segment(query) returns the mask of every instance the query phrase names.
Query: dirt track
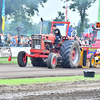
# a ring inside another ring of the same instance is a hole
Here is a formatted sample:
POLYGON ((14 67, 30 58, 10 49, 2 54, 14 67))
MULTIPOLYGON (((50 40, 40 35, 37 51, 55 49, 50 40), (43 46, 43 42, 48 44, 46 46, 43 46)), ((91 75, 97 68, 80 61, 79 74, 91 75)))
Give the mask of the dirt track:
POLYGON ((54 69, 49 69, 46 67, 34 67, 31 65, 26 65, 28 66, 23 68, 21 67, 17 66, 19 65, 0 65, 0 78, 27 78, 32 77, 30 78, 39 77, 43 77, 58 76, 70 76, 79 75, 83 75, 83 71, 86 70, 91 70, 95 71, 96 74, 100 74, 100 68, 83 69, 81 68, 74 69, 70 69, 58 67, 54 69))
POLYGON ((82 82, 76 82, 72 83, 74 82, 68 83, 53 83, 45 84, 33 85, 29 85, 13 86, 1 86, 0 89, 0 100, 100 100, 100 81, 96 81, 92 82, 80 81, 82 82))
MULTIPOLYGON (((23 84, 19 86, 4 86, 6 85, 0 86, 0 100, 100 100, 100 81, 91 81, 89 82, 83 81, 79 82, 75 82, 63 83, 52 83, 35 85, 29 84, 31 85, 23 85, 23 84)), ((83 75, 83 71, 86 70, 91 70, 95 71, 96 74, 100 74, 100 68, 82 69, 83 68, 73 69, 68 69, 59 67, 54 69, 49 69, 45 67, 33 67, 30 65, 24 68, 22 68, 17 65, 0 65, 0 78, 18 78, 37 77, 41 77, 58 76, 66 76, 79 75, 83 75)))

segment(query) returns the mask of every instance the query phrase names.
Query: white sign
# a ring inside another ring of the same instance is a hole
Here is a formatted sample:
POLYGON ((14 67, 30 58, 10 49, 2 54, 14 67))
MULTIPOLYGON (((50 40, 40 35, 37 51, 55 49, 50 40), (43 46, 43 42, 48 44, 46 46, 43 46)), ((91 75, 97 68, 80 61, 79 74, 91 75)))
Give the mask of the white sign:
POLYGON ((40 45, 35 45, 35 49, 40 49, 40 45))

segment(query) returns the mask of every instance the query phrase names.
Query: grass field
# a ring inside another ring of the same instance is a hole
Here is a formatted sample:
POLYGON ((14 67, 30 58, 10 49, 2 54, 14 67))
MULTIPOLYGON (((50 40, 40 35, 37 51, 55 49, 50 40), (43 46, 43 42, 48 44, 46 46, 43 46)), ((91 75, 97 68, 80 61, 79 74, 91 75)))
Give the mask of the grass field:
MULTIPOLYGON (((28 84, 35 84, 46 83, 61 82, 70 82, 68 81, 72 82, 85 80, 89 81, 94 80, 100 80, 100 74, 96 75, 95 74, 95 78, 84 78, 84 76, 78 76, 64 77, 53 77, 39 78, 35 78, 31 79, 33 78, 21 79, 0 79, 0 85, 13 85, 28 84)), ((13 57, 11 62, 9 62, 7 57, 3 57, 1 58, 0 59, 0 63, 6 64, 11 63, 17 63, 17 57, 13 57)), ((28 58, 28 63, 30 63, 30 58, 28 58)))
MULTIPOLYGON (((17 57, 12 57, 12 60, 10 61, 8 61, 8 57, 0 57, 0 63, 3 64, 9 64, 9 63, 13 64, 17 64, 17 57)), ((31 63, 30 58, 28 58, 28 63, 31 63)))
POLYGON ((84 76, 78 76, 64 77, 53 77, 39 78, 35 78, 31 79, 33 78, 21 79, 0 79, 0 85, 15 85, 28 84, 34 84, 47 83, 60 82, 73 82, 86 80, 84 81, 90 81, 95 80, 93 81, 100 80, 100 74, 97 75, 95 75, 95 78, 84 78, 84 76))

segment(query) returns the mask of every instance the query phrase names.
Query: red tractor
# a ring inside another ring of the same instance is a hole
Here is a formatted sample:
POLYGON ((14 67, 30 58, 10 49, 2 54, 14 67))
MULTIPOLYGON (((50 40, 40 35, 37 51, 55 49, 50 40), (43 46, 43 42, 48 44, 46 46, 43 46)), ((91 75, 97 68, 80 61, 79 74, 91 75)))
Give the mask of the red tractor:
POLYGON ((100 22, 96 22, 95 28, 93 25, 92 28, 93 26, 94 37, 93 35, 93 40, 96 40, 94 42, 91 46, 87 47, 82 47, 83 49, 87 51, 87 62, 91 62, 90 63, 89 67, 100 67, 100 22))
POLYGON ((27 59, 28 61, 27 57, 30 57, 31 59, 31 64, 34 66, 47 66, 49 68, 55 68, 56 66, 56 65, 60 64, 63 66, 61 67, 72 68, 77 68, 79 64, 80 58, 80 47, 77 41, 74 40, 74 37, 68 37, 67 34, 68 36, 68 31, 70 22, 52 22, 51 32, 53 29, 53 25, 57 23, 58 24, 66 24, 67 28, 66 31, 66 35, 64 36, 62 36, 62 38, 56 46, 55 43, 55 35, 53 33, 47 34, 42 34, 43 20, 41 17, 41 34, 35 34, 31 35, 32 41, 32 45, 30 50, 30 54, 27 54, 27 53, 23 51, 19 52, 17 59, 18 61, 18 65, 21 67, 25 67, 27 64, 27 59))

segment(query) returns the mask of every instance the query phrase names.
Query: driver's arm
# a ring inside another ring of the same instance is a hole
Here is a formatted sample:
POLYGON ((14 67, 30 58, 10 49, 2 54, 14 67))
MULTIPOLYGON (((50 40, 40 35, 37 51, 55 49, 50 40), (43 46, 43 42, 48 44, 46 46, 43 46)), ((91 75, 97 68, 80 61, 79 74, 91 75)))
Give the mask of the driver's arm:
POLYGON ((55 31, 55 33, 58 33, 58 31, 55 31))

